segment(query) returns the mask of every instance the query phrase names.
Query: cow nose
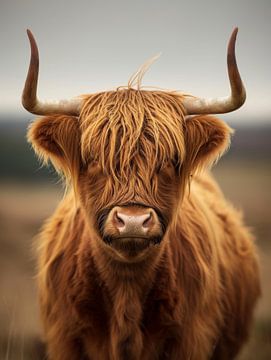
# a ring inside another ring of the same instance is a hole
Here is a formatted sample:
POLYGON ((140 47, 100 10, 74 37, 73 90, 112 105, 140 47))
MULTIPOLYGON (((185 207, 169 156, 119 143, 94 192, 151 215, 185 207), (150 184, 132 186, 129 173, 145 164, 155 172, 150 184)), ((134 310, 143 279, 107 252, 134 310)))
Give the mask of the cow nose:
POLYGON ((153 214, 151 209, 148 210, 141 214, 126 214, 118 210, 115 211, 113 219, 115 226, 121 235, 134 236, 139 236, 146 235, 153 224, 154 218, 153 214))

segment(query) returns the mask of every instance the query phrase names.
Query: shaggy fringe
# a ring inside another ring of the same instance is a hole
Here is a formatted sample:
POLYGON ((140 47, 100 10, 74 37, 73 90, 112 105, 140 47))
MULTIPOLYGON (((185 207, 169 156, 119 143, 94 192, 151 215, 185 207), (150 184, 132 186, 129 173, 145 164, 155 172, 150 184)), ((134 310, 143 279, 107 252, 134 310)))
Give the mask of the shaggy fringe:
POLYGON ((116 180, 127 180, 134 169, 137 158, 147 159, 144 167, 146 179, 150 178, 158 167, 162 167, 169 161, 175 160, 180 166, 185 156, 185 147, 182 129, 185 117, 185 110, 182 104, 182 95, 159 91, 148 91, 129 88, 85 96, 85 103, 80 115, 81 137, 81 154, 84 162, 87 163, 91 160, 97 161, 105 173, 112 176, 116 180))

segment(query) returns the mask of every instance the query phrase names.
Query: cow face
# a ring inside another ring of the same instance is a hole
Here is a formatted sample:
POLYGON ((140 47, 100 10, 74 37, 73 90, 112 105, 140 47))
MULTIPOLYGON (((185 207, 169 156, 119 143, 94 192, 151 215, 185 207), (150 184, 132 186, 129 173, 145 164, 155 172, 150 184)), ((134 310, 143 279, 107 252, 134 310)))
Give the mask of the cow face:
POLYGON ((80 176, 79 181, 80 196, 92 224, 105 244, 115 250, 118 255, 131 258, 137 258, 161 242, 176 209, 179 197, 180 167, 184 150, 181 121, 184 113, 180 102, 178 109, 173 109, 171 96, 163 95, 163 102, 159 101, 159 93, 137 91, 131 89, 99 94, 88 98, 80 116, 81 128, 81 153, 85 167, 80 176), (168 116, 169 112, 174 114, 168 116))
POLYGON ((138 261, 146 256, 162 244, 169 227, 173 224, 187 184, 192 173, 214 161, 228 146, 230 129, 222 122, 215 118, 204 116, 186 118, 182 104, 182 97, 173 93, 126 89, 117 91, 101 93, 87 97, 79 118, 68 116, 48 116, 34 123, 29 133, 29 137, 36 150, 43 158, 52 160, 56 168, 64 172, 65 176, 71 178, 76 194, 90 226, 100 244, 114 256, 123 261, 138 261))

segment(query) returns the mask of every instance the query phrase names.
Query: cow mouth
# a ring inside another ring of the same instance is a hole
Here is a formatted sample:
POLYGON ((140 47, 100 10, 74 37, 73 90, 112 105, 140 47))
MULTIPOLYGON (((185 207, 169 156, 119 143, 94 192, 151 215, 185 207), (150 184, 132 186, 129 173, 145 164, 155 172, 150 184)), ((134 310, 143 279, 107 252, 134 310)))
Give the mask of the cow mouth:
POLYGON ((108 236, 104 236, 103 239, 104 242, 116 248, 118 247, 123 248, 139 250, 150 246, 159 244, 162 240, 162 236, 151 237, 125 236, 120 236, 116 237, 108 236))
POLYGON ((104 236, 102 239, 106 244, 118 252, 125 254, 129 257, 134 257, 143 252, 151 247, 156 246, 160 244, 162 240, 162 236, 148 237, 144 237, 130 236, 124 237, 120 236, 116 237, 110 236, 104 236))

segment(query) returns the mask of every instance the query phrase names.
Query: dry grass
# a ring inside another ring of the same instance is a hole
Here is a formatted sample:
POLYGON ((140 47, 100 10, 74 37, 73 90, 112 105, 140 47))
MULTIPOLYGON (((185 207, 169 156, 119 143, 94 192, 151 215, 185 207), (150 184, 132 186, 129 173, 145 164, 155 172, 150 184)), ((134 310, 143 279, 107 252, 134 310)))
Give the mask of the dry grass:
POLYGON ((271 210, 271 193, 270 189, 271 179, 271 163, 258 161, 248 162, 223 162, 215 168, 214 173, 228 199, 232 201, 236 207, 243 209, 246 222, 252 229, 256 237, 259 253, 261 271, 262 289, 262 296, 258 304, 255 315, 255 320, 250 339, 248 343, 239 356, 239 360, 267 360, 271 359, 271 224, 270 220, 271 210))

